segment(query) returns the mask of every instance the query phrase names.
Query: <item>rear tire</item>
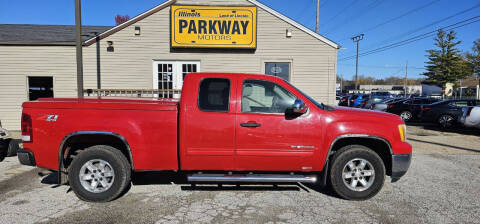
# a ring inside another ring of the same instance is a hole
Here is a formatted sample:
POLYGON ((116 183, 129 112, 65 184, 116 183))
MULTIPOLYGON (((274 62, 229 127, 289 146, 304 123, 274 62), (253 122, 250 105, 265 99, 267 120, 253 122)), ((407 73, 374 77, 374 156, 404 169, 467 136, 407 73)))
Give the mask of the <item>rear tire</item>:
POLYGON ((335 192, 341 197, 348 200, 365 200, 373 197, 380 191, 383 186, 385 178, 385 167, 383 161, 376 152, 364 146, 358 145, 352 145, 348 146, 345 146, 334 154, 332 166, 329 172, 330 185, 335 192))
POLYGON ((452 127, 455 121, 455 118, 452 116, 448 114, 442 114, 444 115, 440 115, 437 121, 439 125, 443 128, 448 128, 452 127))
POLYGON ((96 145, 88 148, 80 152, 74 159, 69 167, 68 177, 70 186, 78 197, 82 200, 92 202, 107 202, 115 199, 125 192, 125 191, 131 182, 131 168, 129 162, 122 152, 117 149, 110 146, 102 145, 96 145))
POLYGON ((400 116, 404 122, 408 122, 408 121, 412 120, 413 114, 409 111, 402 111, 400 114, 400 116))

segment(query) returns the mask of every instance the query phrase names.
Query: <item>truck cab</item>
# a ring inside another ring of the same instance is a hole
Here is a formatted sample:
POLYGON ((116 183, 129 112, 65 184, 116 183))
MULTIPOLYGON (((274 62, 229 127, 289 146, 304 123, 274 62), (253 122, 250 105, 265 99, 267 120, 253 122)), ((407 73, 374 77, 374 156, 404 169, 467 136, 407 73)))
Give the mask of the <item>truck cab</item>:
POLYGON ((345 199, 360 200, 371 198, 382 188, 386 175, 396 181, 405 174, 410 164, 412 147, 406 142, 406 126, 398 115, 350 108, 328 106, 316 101, 286 81, 274 76, 250 74, 214 73, 194 73, 186 76, 180 99, 110 99, 106 98, 60 99, 41 99, 35 102, 27 102, 23 104, 22 127, 23 148, 18 155, 22 164, 33 165, 67 173, 68 182, 78 197, 84 200, 101 202, 110 201, 118 197, 130 183, 132 173, 147 170, 168 170, 178 172, 193 183, 204 182, 216 183, 231 182, 305 182, 323 185, 330 184, 337 194, 345 199))

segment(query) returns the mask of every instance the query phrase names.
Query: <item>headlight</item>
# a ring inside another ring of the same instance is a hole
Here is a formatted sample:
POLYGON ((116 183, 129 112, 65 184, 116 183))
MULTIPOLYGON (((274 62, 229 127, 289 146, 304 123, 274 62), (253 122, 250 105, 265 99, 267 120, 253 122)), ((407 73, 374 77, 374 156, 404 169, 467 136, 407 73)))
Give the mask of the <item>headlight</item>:
POLYGON ((400 124, 402 125, 398 125, 398 128, 401 141, 404 142, 406 141, 406 125, 404 124, 400 124))

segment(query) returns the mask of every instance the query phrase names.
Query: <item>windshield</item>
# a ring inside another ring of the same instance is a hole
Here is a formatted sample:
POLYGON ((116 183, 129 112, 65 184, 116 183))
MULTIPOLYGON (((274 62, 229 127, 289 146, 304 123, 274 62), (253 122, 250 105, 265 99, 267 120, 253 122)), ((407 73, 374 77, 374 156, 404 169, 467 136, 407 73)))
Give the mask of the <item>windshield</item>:
POLYGON ((319 103, 308 95, 306 94, 302 91, 293 85, 283 80, 284 82, 285 83, 290 86, 297 90, 299 92, 304 96, 310 101, 318 107, 323 110, 324 108, 325 110, 325 105, 323 103, 319 103))

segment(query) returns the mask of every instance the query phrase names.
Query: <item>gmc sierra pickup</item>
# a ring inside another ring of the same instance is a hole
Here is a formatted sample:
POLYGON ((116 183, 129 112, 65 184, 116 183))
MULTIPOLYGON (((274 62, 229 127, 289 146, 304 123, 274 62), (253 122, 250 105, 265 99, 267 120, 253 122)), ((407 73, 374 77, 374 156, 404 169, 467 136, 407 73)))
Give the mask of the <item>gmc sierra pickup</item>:
POLYGON ((248 74, 208 73, 194 73, 186 75, 180 100, 155 98, 130 98, 124 99, 102 98, 53 98, 24 103, 21 123, 23 147, 17 154, 21 164, 41 167, 55 171, 67 177, 68 183, 79 198, 86 201, 103 202, 115 200, 130 186, 132 172, 165 170, 180 172, 192 183, 293 182, 304 182, 330 186, 341 197, 352 200, 365 200, 377 194, 382 187, 386 176, 390 176, 393 183, 405 174, 410 164, 412 148, 406 141, 406 126, 399 116, 386 113, 340 107, 331 107, 317 102, 284 80, 273 76, 248 74))

